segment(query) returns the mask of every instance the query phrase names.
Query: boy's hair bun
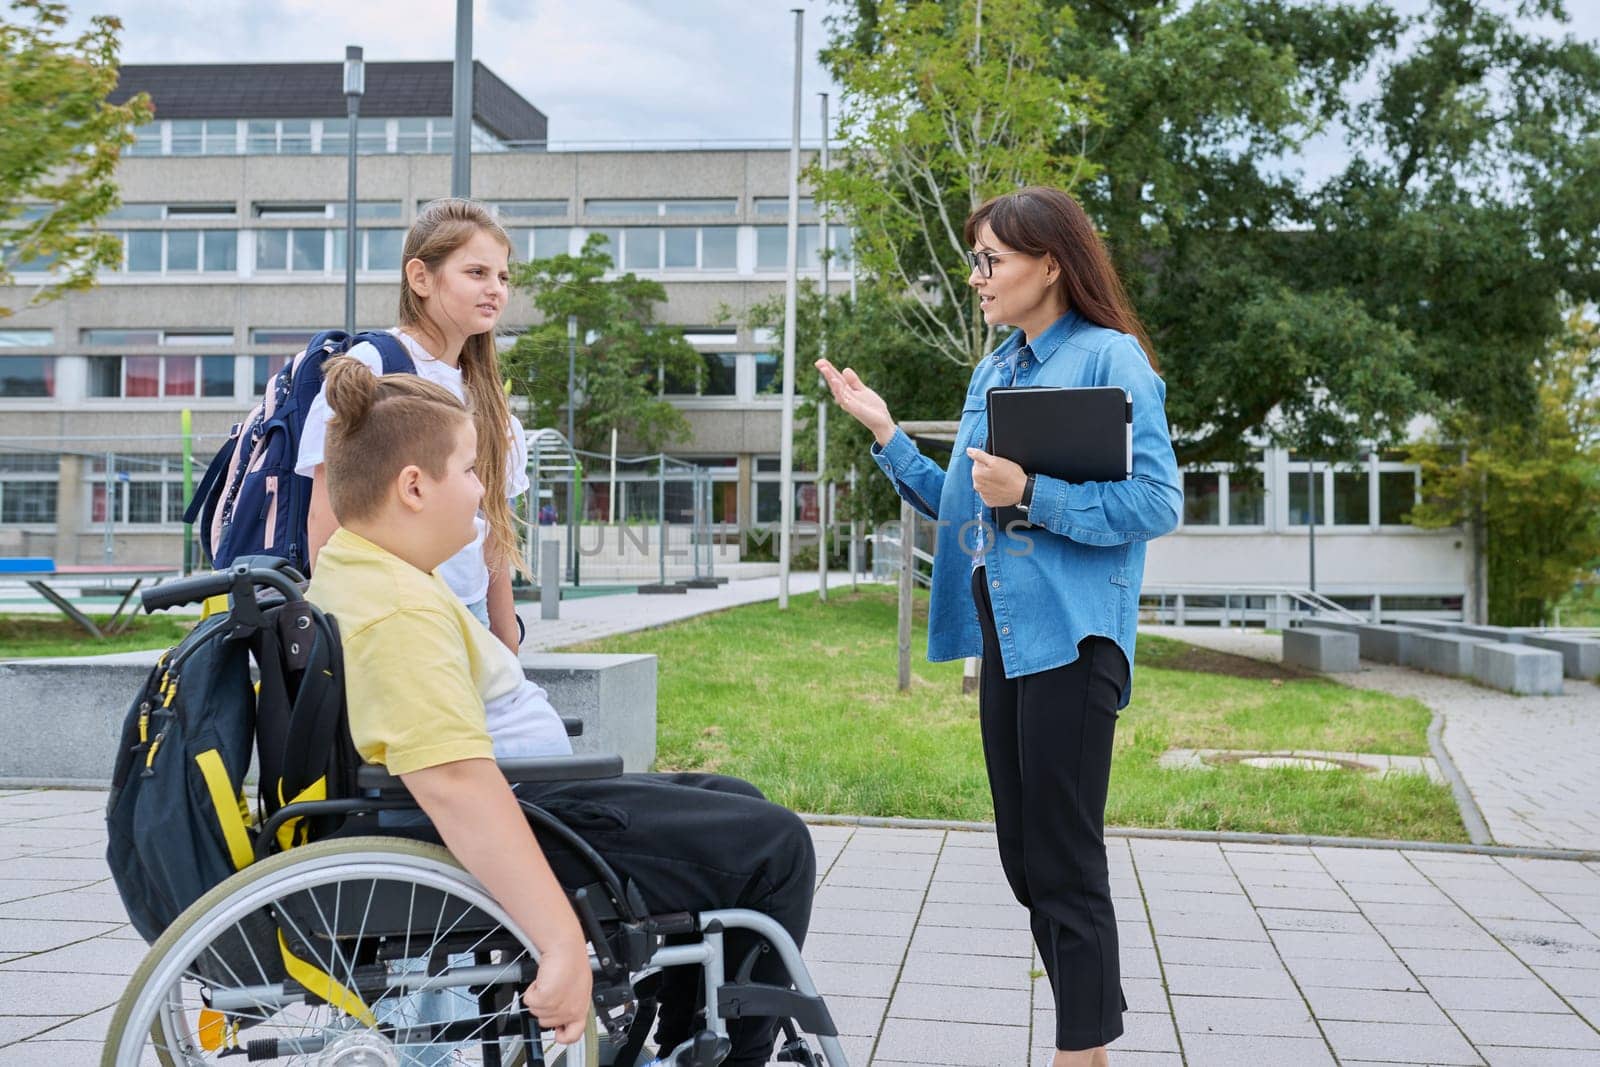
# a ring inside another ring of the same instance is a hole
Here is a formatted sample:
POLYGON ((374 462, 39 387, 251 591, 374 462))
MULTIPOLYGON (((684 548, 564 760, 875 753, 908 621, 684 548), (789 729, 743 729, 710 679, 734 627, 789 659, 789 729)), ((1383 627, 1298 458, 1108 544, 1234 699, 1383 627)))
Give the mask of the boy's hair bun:
POLYGON ((414 374, 400 373, 380 377, 358 359, 344 354, 324 363, 324 397, 333 414, 328 423, 324 471, 334 515, 341 522, 370 517, 382 508, 397 476, 408 466, 416 465, 433 478, 443 478, 461 426, 470 421, 467 407, 448 389, 414 374))

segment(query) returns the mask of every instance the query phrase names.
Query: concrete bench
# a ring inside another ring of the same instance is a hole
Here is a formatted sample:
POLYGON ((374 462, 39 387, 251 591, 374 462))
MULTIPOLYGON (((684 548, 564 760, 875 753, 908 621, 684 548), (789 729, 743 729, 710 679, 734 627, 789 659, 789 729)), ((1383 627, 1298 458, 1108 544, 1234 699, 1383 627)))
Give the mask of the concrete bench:
POLYGON ((1320 629, 1351 633, 1355 633, 1363 623, 1357 620, 1340 618, 1326 618, 1318 616, 1314 616, 1294 623, 1294 627, 1298 629, 1320 629))
MULTIPOLYGON (((28 660, 0 663, 0 784, 53 784, 104 787, 110 780, 122 719, 160 652, 153 651, 94 657, 28 660)), ((647 771, 654 762, 656 749, 656 656, 647 655, 558 654, 525 653, 520 657, 526 676, 544 688, 557 712, 584 721, 583 735, 572 739, 576 753, 620 753, 626 771, 647 771)))
POLYGON ((1455 632, 1468 636, 1483 637, 1499 643, 1521 644, 1527 631, 1522 629, 1502 626, 1482 625, 1484 626, 1461 624, 1455 632))
POLYGON ((1336 630, 1311 627, 1301 627, 1283 631, 1283 662, 1326 673, 1346 673, 1359 671, 1359 641, 1356 634, 1336 630))
POLYGON ((1403 666, 1408 664, 1411 640, 1414 636, 1431 632, 1406 626, 1368 624, 1357 627, 1361 658, 1375 662, 1403 666))
POLYGON ((1489 639, 1456 634, 1423 632, 1415 634, 1409 640, 1407 666, 1439 674, 1472 678, 1474 670, 1474 646, 1495 643, 1489 639))
POLYGON ((1396 620, 1398 624, 1417 629, 1439 633, 1456 633, 1465 624, 1459 621, 1452 621, 1424 618, 1403 618, 1396 620))
POLYGON ((1576 679, 1600 678, 1600 640, 1554 635, 1528 633, 1523 635, 1522 643, 1531 647, 1557 652, 1562 656, 1565 675, 1576 679))
POLYGON ((1477 645, 1473 649, 1473 677, 1484 685, 1516 694, 1529 695, 1556 695, 1562 692, 1562 658, 1560 653, 1519 644, 1501 642, 1477 645))

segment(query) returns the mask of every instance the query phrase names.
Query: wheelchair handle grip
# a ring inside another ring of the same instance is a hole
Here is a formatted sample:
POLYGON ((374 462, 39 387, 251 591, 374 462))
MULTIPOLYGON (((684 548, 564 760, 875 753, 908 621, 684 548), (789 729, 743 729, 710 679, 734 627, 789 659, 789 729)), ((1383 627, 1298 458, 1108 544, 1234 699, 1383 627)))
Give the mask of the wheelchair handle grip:
MULTIPOLYGON (((239 562, 224 571, 217 571, 163 583, 141 592, 141 605, 148 614, 172 607, 199 603, 216 596, 244 591, 253 592, 255 586, 267 586, 278 591, 288 600, 300 600, 301 594, 293 579, 294 570, 252 565, 248 562, 239 562)), ((260 557, 246 557, 254 561, 260 557)))
POLYGON ((227 593, 232 587, 232 575, 226 572, 216 572, 167 582, 141 591, 141 603, 146 613, 152 613, 172 607, 201 602, 212 597, 227 593))

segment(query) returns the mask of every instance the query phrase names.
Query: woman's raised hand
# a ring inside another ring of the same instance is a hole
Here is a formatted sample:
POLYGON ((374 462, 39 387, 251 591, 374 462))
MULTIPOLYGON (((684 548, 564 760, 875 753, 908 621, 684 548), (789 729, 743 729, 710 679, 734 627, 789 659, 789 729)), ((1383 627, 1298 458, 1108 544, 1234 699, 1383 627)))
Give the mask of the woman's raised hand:
POLYGON ((886 446, 895 433, 896 425, 885 403, 877 393, 865 386, 853 370, 847 368, 841 373, 827 359, 820 359, 814 364, 824 377, 838 406, 872 432, 880 447, 886 446))

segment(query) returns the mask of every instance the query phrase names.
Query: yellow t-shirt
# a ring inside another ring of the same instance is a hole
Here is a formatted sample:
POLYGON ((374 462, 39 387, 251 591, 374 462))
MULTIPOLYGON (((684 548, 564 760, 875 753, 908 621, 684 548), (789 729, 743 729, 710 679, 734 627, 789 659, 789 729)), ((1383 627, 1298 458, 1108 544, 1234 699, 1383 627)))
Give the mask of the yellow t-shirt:
POLYGON ((393 774, 403 774, 462 759, 494 757, 502 732, 519 742, 499 755, 537 755, 571 751, 560 721, 538 687, 525 680, 516 657, 470 614, 440 576, 423 571, 347 529, 339 528, 320 552, 307 598, 337 620, 342 642, 349 723, 355 746, 365 761, 384 765, 393 774), (499 720, 492 739, 490 719, 499 720), (486 702, 494 706, 495 716, 486 712, 486 702))

